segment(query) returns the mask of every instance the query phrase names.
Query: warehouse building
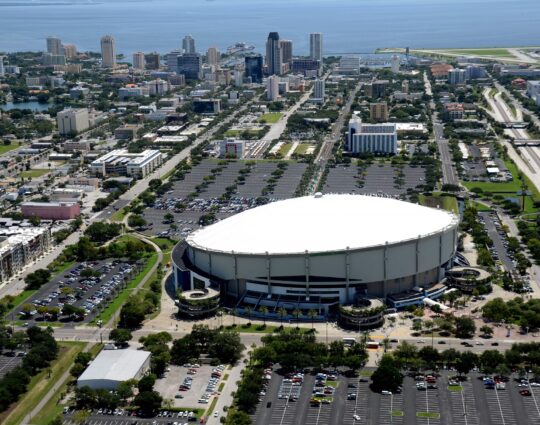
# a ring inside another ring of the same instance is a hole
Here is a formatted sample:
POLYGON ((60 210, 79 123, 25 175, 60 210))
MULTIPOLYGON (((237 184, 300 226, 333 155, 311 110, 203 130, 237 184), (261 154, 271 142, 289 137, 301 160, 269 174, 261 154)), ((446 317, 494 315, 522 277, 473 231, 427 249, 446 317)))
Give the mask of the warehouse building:
POLYGON ((121 382, 133 379, 140 379, 150 367, 150 359, 151 353, 147 351, 128 349, 120 350, 102 350, 77 380, 77 387, 82 387, 87 386, 93 389, 98 389, 115 390, 121 382))

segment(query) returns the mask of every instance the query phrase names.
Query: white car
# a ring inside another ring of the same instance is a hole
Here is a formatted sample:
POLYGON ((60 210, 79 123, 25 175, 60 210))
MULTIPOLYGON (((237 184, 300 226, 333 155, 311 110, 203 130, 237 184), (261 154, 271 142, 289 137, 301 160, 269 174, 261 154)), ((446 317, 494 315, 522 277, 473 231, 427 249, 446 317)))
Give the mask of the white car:
POLYGON ((216 418, 217 418, 219 414, 218 411, 215 411, 213 416, 216 418))
POLYGON ((361 418, 358 414, 354 414, 353 417, 353 419, 357 421, 361 420, 361 418))
POLYGON ((390 391, 384 390, 380 392, 382 393, 380 394, 385 395, 392 395, 392 392, 390 391))

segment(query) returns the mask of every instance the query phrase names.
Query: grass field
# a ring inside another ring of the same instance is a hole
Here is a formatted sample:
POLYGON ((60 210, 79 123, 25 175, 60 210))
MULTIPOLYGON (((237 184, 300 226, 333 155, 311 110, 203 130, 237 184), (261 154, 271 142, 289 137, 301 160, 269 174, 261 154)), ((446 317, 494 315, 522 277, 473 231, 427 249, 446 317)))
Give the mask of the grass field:
POLYGON ((458 204, 456 198, 452 196, 441 196, 438 194, 433 194, 433 196, 426 196, 421 194, 419 197, 419 201, 421 205, 428 206, 434 208, 439 208, 447 210, 452 212, 456 214, 458 213, 458 204))
POLYGON ((391 415, 394 417, 402 417, 404 416, 404 412, 400 410, 395 410, 391 412, 391 415))
POLYGON ((110 218, 111 221, 116 222, 122 222, 124 219, 126 215, 126 210, 123 208, 121 208, 113 214, 110 218))
POLYGON ((272 124, 277 122, 281 118, 283 114, 278 112, 270 112, 272 113, 267 113, 261 116, 258 121, 263 123, 263 121, 269 124, 272 124))
MULTIPOLYGON (((62 395, 65 393, 70 382, 74 378, 69 378, 59 389, 56 393, 45 405, 39 414, 32 419, 32 423, 36 425, 49 425, 52 420, 56 417, 62 413, 64 405, 60 403, 62 400, 62 395)), ((100 352, 103 346, 102 344, 95 344, 89 351, 93 358, 100 352)))
MULTIPOLYGON (((12 409, 0 416, 0 423, 7 425, 17 425, 21 423, 25 415, 29 413, 53 386, 58 380, 64 372, 68 370, 77 354, 83 350, 87 342, 59 342, 60 350, 58 358, 51 366, 51 375, 48 379, 48 371, 44 370, 32 378, 27 392, 12 409)), ((37 423, 34 417, 32 423, 37 423)))
POLYGON ((476 202, 471 200, 470 199, 468 203, 470 207, 471 206, 475 207, 478 212, 484 212, 491 211, 491 208, 488 207, 482 203, 476 202))
POLYGON ((1 144, 0 147, 0 155, 4 154, 19 147, 19 145, 17 144, 13 144, 13 143, 9 145, 1 144))
POLYGON ((454 392, 461 392, 463 389, 463 387, 459 385, 449 385, 448 388, 449 391, 454 392))
POLYGON ((515 58, 507 49, 503 48, 485 48, 481 49, 444 49, 440 52, 446 52, 456 54, 460 54, 470 56, 489 56, 500 57, 515 58))
POLYGON ((285 143, 279 148, 278 153, 283 157, 285 157, 289 152, 292 147, 293 144, 291 143, 285 143))
POLYGON ((420 418, 437 419, 441 418, 440 417, 440 414, 436 412, 416 412, 416 416, 420 418))
POLYGON ((157 253, 153 253, 149 258, 145 266, 141 272, 129 283, 125 290, 119 293, 119 295, 90 323, 95 324, 98 320, 102 320, 105 325, 108 322, 127 299, 131 294, 132 290, 137 287, 141 281, 149 272, 156 262, 158 257, 157 253))
POLYGON ((50 172, 50 170, 48 169, 33 169, 25 171, 24 171, 19 174, 19 177, 26 178, 37 178, 42 176, 50 172))
POLYGON ((237 137, 241 135, 244 131, 246 131, 251 134, 258 134, 258 132, 259 130, 254 129, 238 130, 232 129, 230 129, 226 131, 224 135, 228 137, 237 137))
POLYGON ((302 143, 298 145, 294 153, 298 155, 302 155, 306 154, 307 151, 312 145, 306 143, 302 143))

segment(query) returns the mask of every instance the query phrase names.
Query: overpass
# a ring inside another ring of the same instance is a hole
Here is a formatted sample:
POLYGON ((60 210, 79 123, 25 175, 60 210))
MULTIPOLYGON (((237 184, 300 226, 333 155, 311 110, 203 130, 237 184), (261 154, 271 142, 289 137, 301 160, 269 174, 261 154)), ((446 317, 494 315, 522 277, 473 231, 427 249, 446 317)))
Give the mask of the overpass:
POLYGON ((540 140, 538 139, 514 139, 512 143, 513 145, 517 147, 532 146, 540 146, 540 140))
POLYGON ((504 128, 515 129, 524 129, 528 127, 528 123, 524 122, 505 122, 502 124, 506 127, 504 128))

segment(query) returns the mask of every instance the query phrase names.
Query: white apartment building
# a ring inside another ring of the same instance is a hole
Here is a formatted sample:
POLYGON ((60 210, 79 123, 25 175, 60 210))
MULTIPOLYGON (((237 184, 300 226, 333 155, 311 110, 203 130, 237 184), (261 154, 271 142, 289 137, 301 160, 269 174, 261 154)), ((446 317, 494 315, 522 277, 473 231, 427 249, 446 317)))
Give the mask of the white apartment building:
POLYGON ((349 129, 346 144, 346 150, 354 154, 364 153, 383 154, 397 154, 398 150, 397 129, 395 123, 369 124, 363 124, 361 119, 354 115, 349 122, 349 129))
POLYGON ((162 164, 163 156, 159 150, 145 150, 140 153, 129 153, 127 149, 116 149, 93 161, 90 165, 90 170, 92 174, 104 177, 108 175, 124 175, 139 178, 143 178, 162 164))
POLYGON ((279 85, 280 81, 279 77, 275 75, 271 75, 267 80, 267 100, 272 101, 276 101, 279 97, 279 85))
POLYGON ((89 116, 87 108, 81 108, 79 109, 67 109, 60 111, 57 115, 57 122, 59 134, 64 135, 76 134, 81 132, 89 128, 90 124, 89 116))
POLYGON ((324 103, 325 93, 325 81, 319 79, 314 82, 314 89, 312 98, 313 102, 324 103))

